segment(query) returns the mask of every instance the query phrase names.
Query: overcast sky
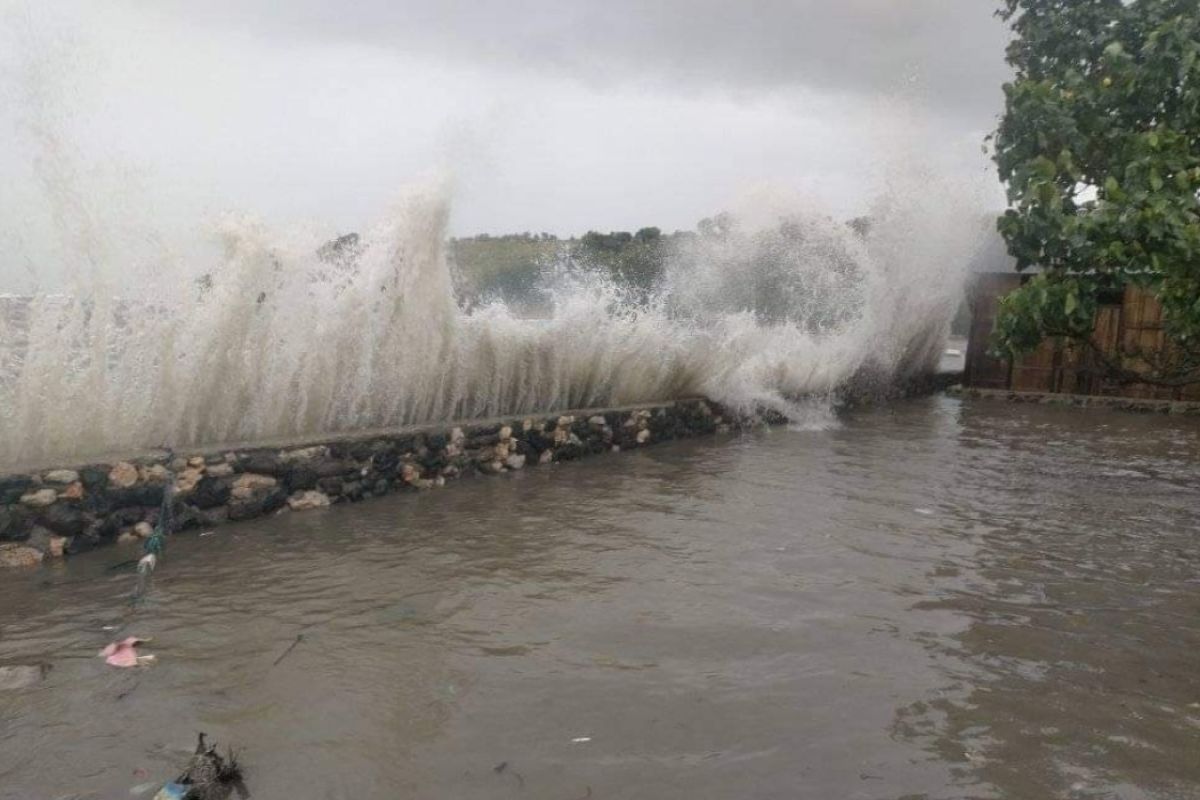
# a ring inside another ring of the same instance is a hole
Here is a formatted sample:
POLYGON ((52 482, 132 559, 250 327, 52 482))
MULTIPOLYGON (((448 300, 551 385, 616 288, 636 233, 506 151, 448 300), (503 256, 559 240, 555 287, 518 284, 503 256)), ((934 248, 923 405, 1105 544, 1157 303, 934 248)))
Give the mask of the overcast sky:
POLYGON ((1000 111, 1005 32, 990 0, 440 0, 164 0, 31 3, 26 0, 2 0, 9 56, 0 55, 7 110, 0 110, 0 176, 13 186, 32 159, 27 86, 56 85, 47 115, 67 122, 87 162, 153 187, 153 194, 205 212, 248 208, 277 221, 316 218, 348 231, 379 215, 400 186, 433 170, 448 170, 455 180, 453 232, 551 231, 562 234, 653 225, 687 229, 761 183, 786 187, 820 199, 833 213, 849 215, 865 208, 890 158, 915 160, 976 180, 990 167, 980 147, 1000 111))

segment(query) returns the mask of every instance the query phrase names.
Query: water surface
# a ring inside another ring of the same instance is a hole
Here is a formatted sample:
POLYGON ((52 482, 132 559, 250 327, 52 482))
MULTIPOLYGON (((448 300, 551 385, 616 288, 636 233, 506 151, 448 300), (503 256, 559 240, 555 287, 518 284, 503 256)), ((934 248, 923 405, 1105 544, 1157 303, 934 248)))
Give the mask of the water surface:
POLYGON ((1200 786, 1200 421, 934 398, 853 413, 831 430, 767 432, 681 443, 315 512, 289 515, 172 539, 145 606, 129 610, 132 575, 105 567, 131 555, 115 547, 38 571, 3 574, 0 589, 0 663, 53 665, 35 688, 0 692, 0 798, 131 797, 131 787, 172 776, 199 729, 242 749, 254 798, 597 798, 1122 798, 1195 798, 1200 786), (129 634, 152 636, 156 667, 122 672, 92 656, 107 640, 129 634))

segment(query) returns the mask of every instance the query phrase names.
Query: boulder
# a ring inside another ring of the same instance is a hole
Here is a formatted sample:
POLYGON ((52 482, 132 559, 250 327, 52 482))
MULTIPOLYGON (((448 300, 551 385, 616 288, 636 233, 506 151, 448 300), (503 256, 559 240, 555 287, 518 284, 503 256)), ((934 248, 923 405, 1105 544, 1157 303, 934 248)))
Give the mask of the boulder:
POLYGON ((289 474, 286 480, 286 485, 289 491, 293 493, 300 491, 313 489, 316 487, 320 477, 316 470, 310 464, 304 463, 294 467, 289 474))
POLYGON ((256 491, 247 497, 234 497, 228 506, 228 520, 234 521, 250 519, 270 513, 285 505, 288 497, 285 491, 277 485, 273 487, 256 491))
POLYGON ((0 505, 9 505, 19 502, 22 496, 29 492, 30 488, 33 484, 33 479, 27 475, 14 475, 0 478, 0 505))
POLYGON ((55 503, 58 498, 58 491, 51 488, 46 488, 34 491, 21 497, 20 502, 24 505, 33 508, 41 508, 49 506, 55 503))
POLYGON ((321 492, 310 490, 297 493, 288 498, 287 503, 288 507, 295 511, 306 510, 317 508, 329 507, 331 501, 328 496, 321 492))
POLYGON ((512 454, 507 457, 505 463, 508 468, 512 470, 520 470, 525 466, 526 458, 524 455, 516 454, 512 454))
POLYGON ((59 497, 66 500, 79 500, 83 498, 84 494, 84 488, 82 482, 76 481, 67 486, 60 494, 59 497))
POLYGON ((276 475, 289 469, 291 465, 283 462, 277 452, 265 450, 257 450, 241 454, 238 459, 238 463, 242 471, 248 473, 256 473, 262 475, 276 475))
POLYGON ((153 464, 139 468, 139 477, 145 483, 158 485, 167 483, 169 481, 171 474, 167 467, 161 464, 153 464))
POLYGON ((136 506, 153 507, 160 505, 163 497, 164 485, 157 485, 141 484, 126 488, 115 489, 110 486, 104 497, 110 509, 119 509, 136 506))
POLYGON ((8 507, 0 507, 0 541, 21 541, 28 538, 33 519, 29 512, 19 506, 12 506, 8 507))
POLYGON ((341 495, 343 490, 343 482, 341 478, 337 477, 329 477, 319 479, 318 484, 318 488, 327 495, 333 497, 341 495))
POLYGON ((76 470, 63 469, 49 471, 43 474, 43 480, 47 483, 65 485, 75 483, 81 478, 76 470))
POLYGON ((36 566, 42 562, 44 555, 40 550, 24 545, 13 543, 0 544, 0 567, 19 568, 36 566))
POLYGON ((225 505, 231 497, 231 481, 225 478, 213 477, 210 473, 200 480, 186 500, 189 504, 200 509, 209 509, 225 505))
POLYGON ((233 497, 244 499, 250 493, 276 488, 278 482, 276 478, 268 475, 247 472, 241 474, 235 478, 232 484, 233 497))
POLYGON ((139 475, 137 467, 130 463, 126 462, 119 462, 111 468, 108 474, 108 481, 109 485, 119 488, 129 488, 134 486, 139 480, 139 475))
POLYGON ((233 467, 227 463, 208 465, 205 470, 206 475, 210 477, 225 477, 233 475, 235 471, 233 467))
POLYGON ((304 462, 327 458, 329 454, 329 448, 322 445, 301 448, 285 451, 279 455, 279 460, 285 463, 293 463, 304 462))
POLYGON ((78 506, 68 503, 57 503, 42 510, 37 516, 37 524, 55 533, 65 536, 73 536, 83 533, 87 528, 90 521, 83 511, 78 506))

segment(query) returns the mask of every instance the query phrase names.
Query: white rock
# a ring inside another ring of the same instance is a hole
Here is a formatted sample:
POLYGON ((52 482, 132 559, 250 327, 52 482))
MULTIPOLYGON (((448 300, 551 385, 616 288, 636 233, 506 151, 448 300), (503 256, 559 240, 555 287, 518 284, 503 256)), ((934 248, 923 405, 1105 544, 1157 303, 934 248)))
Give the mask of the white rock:
POLYGON ((651 434, 650 430, 642 429, 637 434, 636 439, 639 444, 643 444, 649 441, 651 434))
POLYGON ((37 508, 46 507, 54 503, 58 498, 58 492, 54 489, 46 488, 22 496, 20 502, 24 505, 37 508))
POLYGON ((190 492, 203 477, 203 469, 191 468, 187 468, 180 473, 176 480, 176 488, 181 492, 190 492))
POLYGON ((164 483, 168 480, 170 473, 168 469, 161 464, 154 464, 147 467, 142 467, 139 471, 139 476, 144 482, 152 484, 159 484, 164 483))
POLYGON ((506 425, 500 428, 499 435, 500 441, 505 441, 512 438, 512 428, 506 425))
POLYGON ((494 446, 494 455, 497 460, 505 460, 509 455, 509 447, 507 443, 502 442, 494 446))
POLYGON ((205 466, 205 460, 203 456, 192 456, 187 461, 187 466, 196 469, 203 469, 205 466))
POLYGON ((456 427, 452 429, 449 437, 451 442, 456 443, 462 442, 465 438, 465 434, 461 427, 456 427))
POLYGON ((133 486, 138 482, 139 476, 137 468, 133 464, 126 462, 115 463, 109 473, 109 481, 110 485, 120 488, 128 488, 133 486))
POLYGON ((275 477, 253 473, 243 473, 234 480, 233 485, 233 490, 248 490, 252 492, 260 490, 273 488, 277 485, 277 481, 275 477))
POLYGON ((543 465, 549 463, 553 460, 554 455, 552 450, 548 449, 539 454, 538 463, 543 465))
POLYGON ((134 526, 133 531, 139 538, 149 538, 153 533, 153 527, 148 521, 141 521, 134 526))
POLYGON ((302 461, 306 461, 327 457, 329 452, 328 447, 319 445, 282 452, 279 459, 287 463, 292 463, 302 461))
POLYGON ((230 464, 225 463, 208 466, 206 467, 205 471, 208 476, 217 477, 224 477, 234 474, 234 469, 230 464))
POLYGON ((573 416, 560 416, 557 421, 557 427, 562 428, 571 426, 574 423, 575 419, 573 416))
POLYGON ((595 415, 588 419, 589 424, 595 427, 604 427, 607 425, 607 421, 604 416, 599 415, 595 415))
POLYGON ((0 544, 0 567, 10 567, 14 568, 35 566, 41 563, 44 557, 43 553, 38 549, 24 545, 12 544, 0 544))
POLYGON ((314 490, 307 490, 295 494, 288 498, 287 503, 290 508, 296 511, 327 507, 331 504, 330 498, 322 492, 314 490))
POLYGON ((516 470, 522 469, 525 465, 526 457, 521 454, 513 454, 508 456, 505 462, 509 469, 516 470))
POLYGON ((140 541, 139 537, 133 531, 125 531, 120 533, 117 539, 117 544, 127 544, 140 541))
POLYGON ((67 469, 60 469, 58 470, 52 470, 43 474, 43 480, 48 483, 67 485, 79 481, 79 472, 67 469))
POLYGON ((59 535, 54 535, 48 538, 46 555, 55 558, 62 558, 65 553, 65 549, 67 542, 67 538, 59 535))

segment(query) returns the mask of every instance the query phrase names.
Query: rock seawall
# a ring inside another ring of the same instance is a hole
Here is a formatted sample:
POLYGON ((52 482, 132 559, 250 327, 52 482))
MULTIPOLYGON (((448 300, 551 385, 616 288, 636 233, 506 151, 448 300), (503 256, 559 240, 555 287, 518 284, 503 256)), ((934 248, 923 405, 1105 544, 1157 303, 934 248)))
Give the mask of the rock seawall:
POLYGON ((467 476, 496 474, 609 452, 643 447, 659 442, 711 434, 760 421, 732 418, 709 400, 693 399, 622 409, 596 410, 331 437, 276 446, 223 447, 183 454, 161 453, 67 468, 32 470, 0 475, 0 566, 30 566, 118 541, 130 542, 151 535, 168 485, 173 487, 174 531, 202 528, 289 511, 302 511, 404 491, 428 490, 467 476))

